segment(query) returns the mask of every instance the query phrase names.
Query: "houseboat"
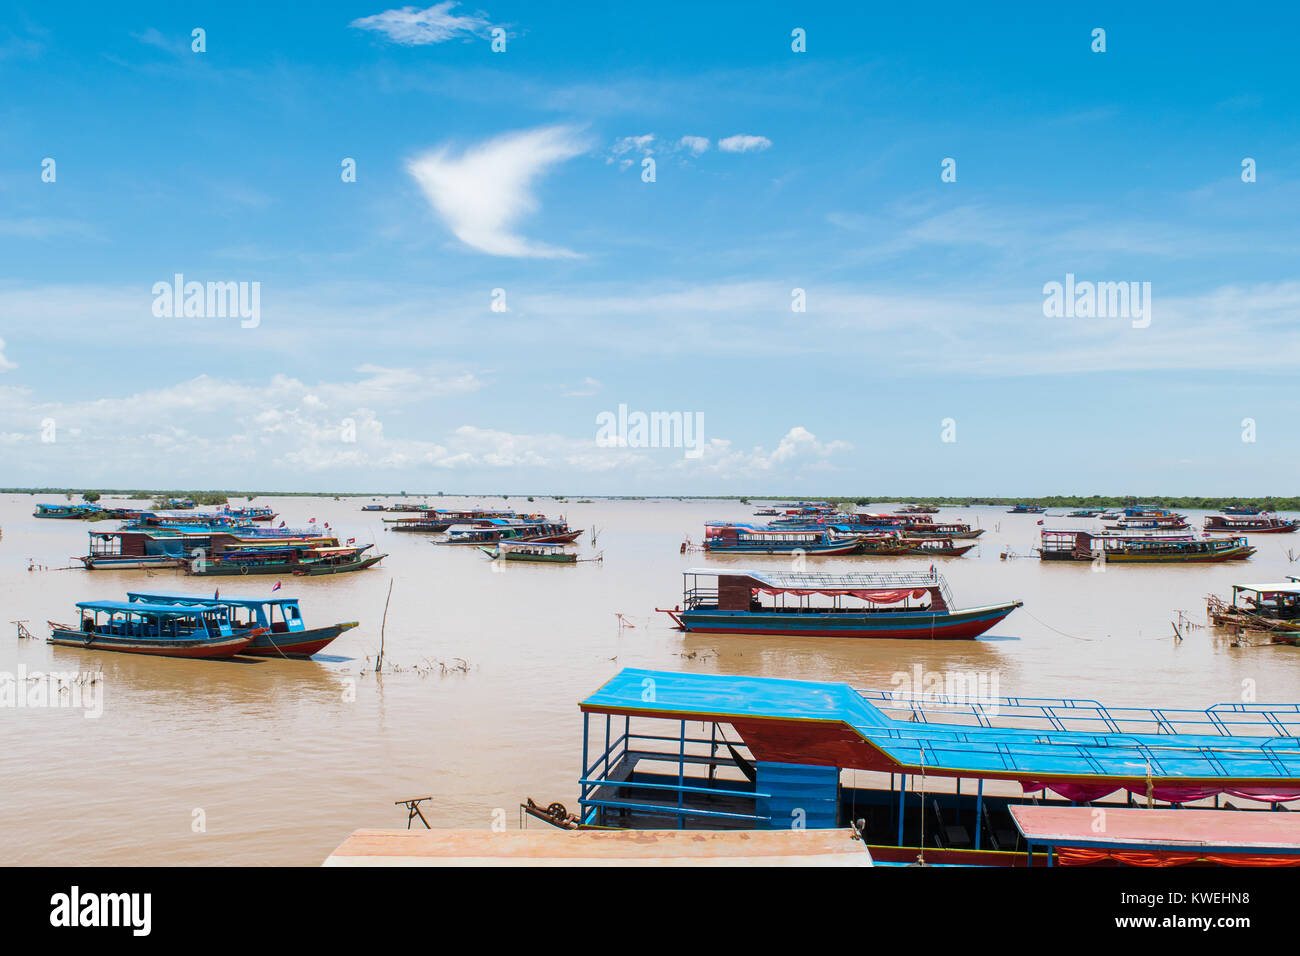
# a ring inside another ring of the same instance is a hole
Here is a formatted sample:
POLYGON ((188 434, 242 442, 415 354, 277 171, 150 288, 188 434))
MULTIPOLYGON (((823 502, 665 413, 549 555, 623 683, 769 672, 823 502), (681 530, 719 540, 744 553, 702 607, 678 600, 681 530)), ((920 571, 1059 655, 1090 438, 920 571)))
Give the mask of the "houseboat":
POLYGON ((243 527, 239 528, 211 528, 204 525, 173 527, 132 525, 112 531, 89 531, 89 553, 79 559, 87 570, 153 569, 180 566, 193 559, 243 547, 313 545, 326 547, 339 545, 338 538, 307 529, 243 527))
POLYGON ((76 604, 79 622, 75 627, 50 621, 51 634, 47 643, 87 649, 184 658, 224 659, 232 657, 242 651, 261 634, 260 628, 236 632, 232 626, 228 609, 221 607, 184 607, 168 604, 99 601, 76 604))
MULTIPOLYGON (((1028 866, 1028 841, 1011 814, 1022 806, 1065 808, 1084 802, 1105 809, 1158 804, 1181 814, 1186 803, 1216 808, 1226 795, 1243 808, 1222 811, 1262 826, 1291 815, 1267 812, 1300 799, 1300 706, 1233 702, 1198 710, 1108 708, 1095 701, 950 693, 857 690, 846 684, 761 677, 625 669, 580 703, 582 751, 576 810, 530 800, 523 806, 534 818, 566 828, 725 830, 858 828, 876 863, 1028 866)), ((1032 864, 1045 865, 1052 857, 1039 852, 1032 864)))
POLYGON ((1084 509, 1070 512, 1065 516, 1070 517, 1094 518, 1102 514, 1101 509, 1093 510, 1089 510, 1084 509))
POLYGON ((798 552, 807 556, 828 556, 853 554, 861 541, 858 534, 837 534, 825 529, 807 530, 755 527, 717 523, 706 526, 704 549, 709 552, 747 554, 791 554, 798 552))
POLYGON ((1196 539, 1187 534, 1128 534, 1116 533, 1102 534, 1081 530, 1042 530, 1039 555, 1042 560, 1070 561, 1090 561, 1100 559, 1107 562, 1128 563, 1214 563, 1248 558, 1257 550, 1244 538, 1196 539))
POLYGON ((1006 512, 1009 514, 1041 514, 1045 512, 1045 507, 1034 505, 1029 505, 1017 504, 1006 512))
POLYGON ((972 639, 989 630, 1023 604, 1018 601, 961 609, 955 607, 945 579, 936 572, 916 572, 831 574, 699 568, 683 571, 683 603, 667 612, 680 630, 695 633, 863 638, 972 639))
POLYGON ((165 592, 132 591, 127 594, 128 602, 159 605, 210 606, 228 608, 232 631, 237 634, 246 632, 253 635, 253 639, 240 653, 247 655, 272 657, 305 658, 321 651, 344 632, 359 626, 358 622, 346 622, 311 628, 306 627, 297 598, 280 597, 220 597, 219 592, 212 596, 165 592))
POLYGON ((1246 516, 1211 515, 1205 517, 1203 527, 1206 532, 1215 533, 1249 534, 1272 533, 1292 533, 1300 526, 1300 522, 1268 515, 1246 516))
POLYGON ((908 504, 901 506, 898 510, 899 513, 908 515, 917 514, 934 514, 939 512, 940 508, 930 505, 908 504))
POLYGON ((1226 515, 1245 516, 1252 516, 1261 514, 1261 509, 1252 506, 1244 505, 1238 505, 1236 506, 1227 506, 1222 509, 1222 513, 1226 515))

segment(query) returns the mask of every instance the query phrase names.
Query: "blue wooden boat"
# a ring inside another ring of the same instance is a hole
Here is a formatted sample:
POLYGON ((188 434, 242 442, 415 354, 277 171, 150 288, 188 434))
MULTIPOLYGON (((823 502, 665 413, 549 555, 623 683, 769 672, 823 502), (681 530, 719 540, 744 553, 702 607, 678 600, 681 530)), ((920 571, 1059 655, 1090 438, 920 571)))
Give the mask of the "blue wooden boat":
POLYGON ((683 571, 683 604, 671 610, 664 609, 683 631, 701 633, 865 638, 972 639, 990 629, 1023 604, 1017 601, 964 609, 955 608, 945 579, 936 572, 858 573, 840 575, 698 568, 683 571))
POLYGON ((846 684, 748 676, 624 669, 582 702, 582 752, 577 811, 572 817, 561 804, 526 804, 527 813, 562 826, 646 829, 771 829, 857 826, 876 862, 925 862, 964 865, 1028 865, 1027 847, 1010 817, 1010 808, 1023 805, 1125 807, 1135 800, 1177 808, 1198 802, 1216 807, 1228 795, 1250 816, 1300 801, 1300 704, 1221 703, 1204 710, 1108 708, 1093 700, 1003 697, 969 686, 965 689, 859 691, 846 684))
POLYGON ((1041 506, 1017 504, 1006 512, 1010 514, 1040 514, 1045 512, 1045 507, 1041 506))
POLYGON ((225 607, 229 609, 233 631, 255 633, 254 639, 241 653, 258 656, 304 658, 318 653, 343 633, 358 626, 358 622, 348 622, 307 629, 302 617, 298 598, 280 597, 233 597, 216 594, 212 596, 167 592, 133 591, 127 594, 128 601, 158 604, 225 607))
POLYGON ((755 526, 718 522, 706 525, 704 548, 708 552, 747 554, 791 554, 797 552, 811 556, 847 555, 857 551, 861 536, 854 534, 838 534, 825 528, 786 528, 755 526))
POLYGON ((73 627, 50 621, 51 634, 47 643, 86 649, 194 659, 223 659, 235 656, 260 635, 262 629, 256 628, 236 631, 232 626, 229 610, 224 607, 203 606, 185 607, 168 603, 99 601, 77 603, 79 623, 73 627))

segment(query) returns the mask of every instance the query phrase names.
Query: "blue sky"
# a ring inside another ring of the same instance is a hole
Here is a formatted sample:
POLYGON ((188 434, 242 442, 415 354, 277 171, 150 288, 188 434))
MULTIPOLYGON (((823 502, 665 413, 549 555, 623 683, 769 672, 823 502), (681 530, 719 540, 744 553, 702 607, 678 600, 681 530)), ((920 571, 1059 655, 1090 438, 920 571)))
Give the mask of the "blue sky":
POLYGON ((808 494, 1294 493, 1300 184, 1293 8, 1099 5, 863 9, 774 4, 535 5, 320 3, 288 11, 261 4, 9 6, 0 31, 0 485, 246 487, 264 489, 808 494), (179 272, 189 281, 259 283, 261 308, 255 328, 228 317, 156 317, 152 287, 179 272), (1082 281, 1150 283, 1151 320, 1044 316, 1044 285, 1070 274, 1082 281), (702 449, 598 446, 596 417, 619 408, 703 415, 702 449), (793 29, 806 30, 806 53, 790 49, 793 29), (356 160, 356 182, 341 181, 343 159, 356 160), (956 160, 956 181, 941 181, 943 159, 956 160), (805 290, 807 311, 791 311, 794 288, 805 290), (1106 52, 1092 52, 1094 28, 1105 29, 1106 52), (493 289, 503 289, 508 312, 492 311, 493 289), (205 30, 205 52, 192 51, 192 29, 205 30), (42 182, 43 159, 55 160, 55 182, 42 182), (1243 159, 1255 160, 1255 182, 1242 182, 1243 159))

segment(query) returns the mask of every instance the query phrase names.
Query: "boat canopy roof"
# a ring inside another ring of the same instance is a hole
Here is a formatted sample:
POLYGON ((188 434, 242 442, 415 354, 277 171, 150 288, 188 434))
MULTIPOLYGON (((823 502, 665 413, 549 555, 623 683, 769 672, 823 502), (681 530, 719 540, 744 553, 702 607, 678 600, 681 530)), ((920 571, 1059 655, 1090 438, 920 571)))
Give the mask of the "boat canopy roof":
POLYGON ((202 615, 207 610, 212 610, 212 606, 201 607, 197 606, 186 606, 175 604, 111 601, 78 602, 76 607, 85 610, 112 612, 123 612, 180 617, 193 617, 202 615))
POLYGON ((1247 584, 1233 586, 1233 591, 1250 591, 1262 594, 1269 593, 1300 593, 1300 582, 1289 580, 1284 582, 1247 584))
POLYGON ((941 575, 927 572, 897 572, 833 574, 810 572, 777 572, 765 570, 718 568, 694 568, 683 571, 684 576, 710 576, 749 577, 768 593, 818 593, 825 594, 879 591, 916 590, 919 596, 929 590, 946 588, 946 583, 941 575))
POLYGON ((1099 831, 1096 825, 1096 809, 1085 806, 1062 807, 1024 804, 1009 807, 1016 826, 1029 843, 1049 846, 1224 850, 1300 853, 1300 817, 1294 814, 1258 814, 1227 810, 1193 809, 1105 808, 1105 828, 1099 831))
POLYGON ((194 605, 201 604, 249 607, 264 605, 297 605, 299 598, 269 596, 265 597, 225 597, 163 592, 149 592, 129 591, 127 595, 129 600, 134 600, 133 606, 139 606, 139 602, 170 602, 176 604, 187 604, 194 605))
POLYGON ((1153 780, 1156 799, 1182 803, 1220 792, 1267 800, 1300 798, 1300 705, 1225 703, 1203 710, 1108 708, 1089 700, 998 698, 955 706, 915 703, 893 691, 859 691, 846 684, 759 677, 658 671, 627 668, 579 704, 584 712, 732 724, 753 752, 782 752, 796 732, 807 763, 858 769, 1017 780, 1027 793, 1049 787, 1076 800, 1092 800, 1120 788, 1144 791, 1153 780))

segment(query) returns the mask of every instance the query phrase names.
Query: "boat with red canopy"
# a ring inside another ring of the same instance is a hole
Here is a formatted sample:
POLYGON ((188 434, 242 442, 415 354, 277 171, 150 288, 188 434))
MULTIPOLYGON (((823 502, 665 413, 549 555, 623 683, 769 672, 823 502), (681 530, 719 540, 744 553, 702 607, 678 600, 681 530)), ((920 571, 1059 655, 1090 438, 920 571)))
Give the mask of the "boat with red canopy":
POLYGON ((1291 533, 1300 528, 1300 521, 1286 519, 1264 514, 1254 516, 1239 516, 1209 515, 1204 520, 1204 531, 1215 533, 1253 534, 1264 533, 1291 533))
POLYGON ((1016 601, 964 609, 955 608, 945 580, 936 572, 915 572, 831 574, 699 568, 684 571, 683 603, 667 612, 681 629, 687 632, 869 638, 972 639, 990 629, 1023 603, 1016 601))

